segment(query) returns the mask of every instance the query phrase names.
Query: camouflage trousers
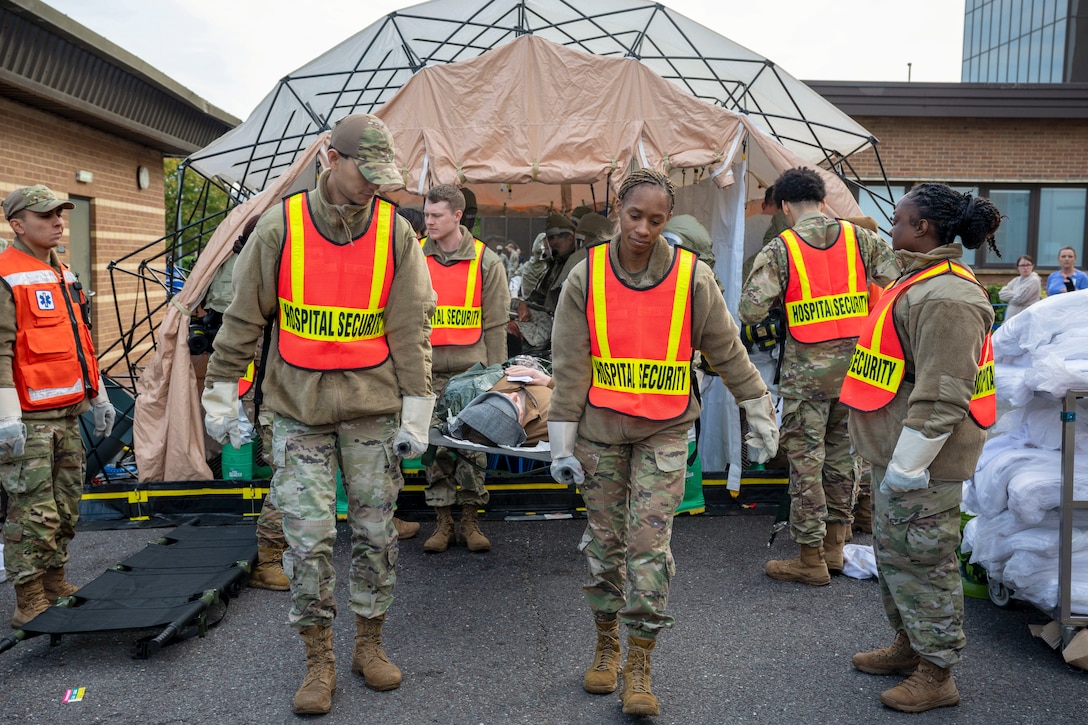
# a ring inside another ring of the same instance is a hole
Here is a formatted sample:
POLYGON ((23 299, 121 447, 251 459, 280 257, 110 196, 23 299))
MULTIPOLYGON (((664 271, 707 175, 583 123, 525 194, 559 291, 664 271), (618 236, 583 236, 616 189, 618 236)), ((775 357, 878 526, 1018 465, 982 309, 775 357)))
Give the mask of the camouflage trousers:
MULTIPOLYGON (((268 494, 262 504, 262 508, 257 520, 256 529, 257 545, 262 548, 285 549, 287 545, 282 526, 282 514, 273 503, 272 496, 268 494)), ((258 427, 265 459, 275 470, 275 465, 272 459, 272 426, 273 414, 262 411, 259 418, 258 427)))
POLYGON ((790 466, 789 494, 791 499, 790 530, 792 539, 801 545, 816 546, 822 544, 826 531, 826 522, 853 523, 855 472, 847 424, 848 409, 836 400, 813 401, 788 398, 784 401, 779 445, 785 450, 790 466))
POLYGON ((393 507, 403 483, 399 462, 391 447, 399 425, 399 414, 365 417, 334 424, 313 426, 276 414, 273 426, 273 458, 276 468, 272 482, 271 499, 282 515, 282 528, 288 547, 283 556, 283 566, 291 585, 292 606, 288 622, 298 630, 315 624, 328 625, 337 613, 332 553, 336 535, 336 470, 340 468, 348 502, 348 519, 353 533, 349 575, 350 609, 367 619, 382 615, 392 604, 398 551, 396 533, 392 523, 393 507))
POLYGON ((0 481, 8 494, 7 518, 3 526, 4 548, 4 564, 8 578, 17 586, 38 578, 46 569, 64 566, 68 560, 68 546, 74 536, 85 473, 85 460, 77 416, 63 418, 25 421, 27 437, 23 456, 0 463, 0 481))
MULTIPOLYGON (((433 507, 459 506, 469 504, 479 507, 485 506, 489 500, 489 493, 485 486, 486 453, 460 450, 455 453, 445 448, 438 448, 432 464, 427 467, 425 473, 427 482, 424 494, 426 505, 433 507)), ((436 398, 441 396, 450 376, 445 374, 435 374, 432 379, 432 386, 436 398)), ((435 415, 430 423, 435 428, 443 422, 435 415)))
POLYGON ((587 560, 590 581, 582 590, 593 613, 616 613, 637 637, 655 638, 659 630, 673 626, 673 618, 665 614, 671 577, 676 571, 670 545, 675 511, 683 499, 688 449, 687 431, 671 430, 658 433, 638 443, 623 445, 600 444, 578 436, 575 453, 587 476, 580 489, 587 508, 587 526, 579 545, 587 560))
POLYGON ((885 468, 872 465, 873 539, 882 600, 889 622, 895 630, 906 634, 914 650, 927 660, 946 668, 959 663, 966 641, 963 631, 964 617, 962 583, 956 550, 960 542, 960 507, 962 491, 962 481, 931 480, 928 488, 917 491, 887 494, 880 491, 879 484, 885 473, 885 468))

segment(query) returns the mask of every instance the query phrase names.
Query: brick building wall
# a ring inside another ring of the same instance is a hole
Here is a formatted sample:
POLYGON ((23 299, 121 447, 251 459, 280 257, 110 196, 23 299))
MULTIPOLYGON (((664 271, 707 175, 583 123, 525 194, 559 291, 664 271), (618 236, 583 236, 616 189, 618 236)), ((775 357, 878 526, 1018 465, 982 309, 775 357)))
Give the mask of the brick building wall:
MULTIPOLYGON (((1088 182, 1088 120, 1059 120, 887 117, 857 117, 857 121, 879 140, 880 156, 889 179, 894 181, 991 182, 1088 182)), ((850 159, 860 178, 879 178, 879 169, 873 151, 867 151, 850 159)))
MULTIPOLYGON (((121 337, 116 312, 143 317, 145 305, 135 276, 115 273, 116 299, 108 270, 109 263, 165 235, 163 155, 158 151, 117 137, 76 122, 0 97, 0 189, 0 199, 17 187, 35 183, 45 183, 61 197, 76 196, 90 198, 90 238, 91 280, 83 285, 97 293, 93 299, 94 340, 106 371, 127 375, 125 370, 109 369, 120 357, 119 345, 106 352, 121 337), (137 167, 144 166, 150 171, 150 187, 141 191, 137 186, 137 167), (76 171, 85 170, 93 173, 92 183, 76 182, 76 171)), ((149 297, 152 307, 166 298, 164 291, 149 297)), ((11 240, 12 234, 6 222, 0 230, 0 236, 11 240)), ((64 262, 69 263, 68 229, 66 224, 64 262)), ((125 329, 131 325, 131 317, 121 320, 125 329)), ((142 345, 150 350, 150 340, 142 345)), ((124 267, 134 268, 138 261, 124 267)))
MULTIPOLYGON (((1088 119, 1020 119, 860 116, 855 119, 879 140, 880 159, 890 182, 937 181, 947 183, 991 184, 996 183, 1088 183, 1088 119)), ((1007 260, 1009 264, 976 270, 980 280, 987 285, 1004 284, 1016 275, 1015 260, 1007 260)), ((869 150, 850 158, 858 177, 867 180, 879 179, 880 175, 875 153, 869 150)), ((1052 260, 1042 260, 1042 266, 1053 265, 1052 260)))

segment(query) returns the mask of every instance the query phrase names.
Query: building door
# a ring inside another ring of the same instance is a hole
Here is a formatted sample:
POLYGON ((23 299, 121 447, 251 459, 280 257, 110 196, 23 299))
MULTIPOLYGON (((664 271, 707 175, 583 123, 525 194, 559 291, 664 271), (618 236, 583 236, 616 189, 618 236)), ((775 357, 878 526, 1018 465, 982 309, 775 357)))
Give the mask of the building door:
POLYGON ((70 196, 68 200, 76 206, 67 212, 67 225, 69 234, 68 257, 68 263, 72 270, 79 280, 93 309, 92 259, 91 236, 91 200, 84 197, 70 196))

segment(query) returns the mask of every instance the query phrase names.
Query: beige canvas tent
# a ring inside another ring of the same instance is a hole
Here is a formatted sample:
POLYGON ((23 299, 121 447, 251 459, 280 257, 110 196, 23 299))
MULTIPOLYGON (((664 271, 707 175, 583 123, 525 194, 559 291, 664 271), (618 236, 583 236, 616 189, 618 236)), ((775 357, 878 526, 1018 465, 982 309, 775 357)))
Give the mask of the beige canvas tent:
MULTIPOLYGON (((439 182, 471 185, 486 210, 537 213, 550 207, 560 208, 592 185, 602 201, 607 183, 615 190, 631 168, 650 167, 669 172, 679 184, 677 212, 696 214, 711 232, 729 307, 736 310, 744 248, 744 207, 756 180, 769 184, 783 169, 811 164, 767 135, 745 116, 694 98, 632 59, 601 57, 529 34, 469 60, 421 69, 377 112, 394 134, 405 188, 387 191, 406 200, 439 182)), ((314 160, 320 156, 326 136, 319 136, 273 184, 234 211, 210 242, 163 327, 159 352, 141 377, 133 437, 141 480, 192 480, 210 477, 203 453, 202 414, 184 340, 187 317, 180 313, 196 304, 247 215, 274 205, 286 190, 313 183, 314 160)), ((705 395, 703 466, 708 470, 724 471, 730 461, 740 462, 739 423, 735 405, 719 382, 705 395)), ((843 216, 861 213, 851 195, 838 177, 823 171, 828 183, 830 212, 843 216)), ((729 466, 731 483, 739 483, 740 465, 729 466)))

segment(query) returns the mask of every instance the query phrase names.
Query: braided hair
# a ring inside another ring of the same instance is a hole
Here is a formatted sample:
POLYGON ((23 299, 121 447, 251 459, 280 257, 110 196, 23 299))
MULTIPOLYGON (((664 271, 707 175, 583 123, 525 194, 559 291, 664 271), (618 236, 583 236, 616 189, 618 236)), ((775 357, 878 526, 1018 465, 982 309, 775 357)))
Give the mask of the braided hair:
POLYGON ((911 190, 908 196, 917 209, 920 217, 929 220, 935 227, 940 245, 952 243, 958 235, 966 249, 977 249, 984 243, 1000 258, 1000 254, 994 236, 1004 217, 993 203, 988 199, 958 192, 945 184, 933 183, 923 183, 911 190))
POLYGON ((621 203, 632 188, 641 185, 650 185, 660 187, 668 194, 670 201, 669 213, 672 213, 675 203, 675 187, 667 175, 661 172, 647 168, 641 168, 632 172, 625 178, 620 187, 617 196, 621 203))

